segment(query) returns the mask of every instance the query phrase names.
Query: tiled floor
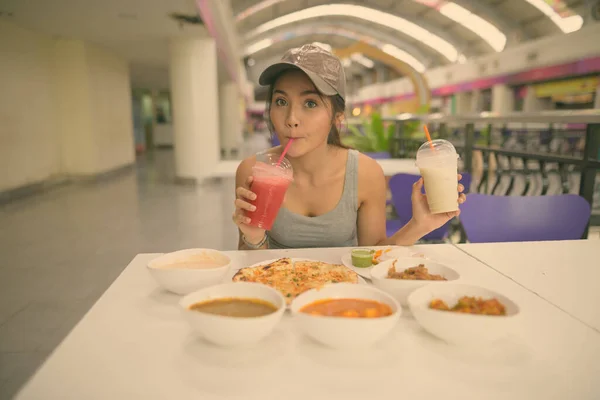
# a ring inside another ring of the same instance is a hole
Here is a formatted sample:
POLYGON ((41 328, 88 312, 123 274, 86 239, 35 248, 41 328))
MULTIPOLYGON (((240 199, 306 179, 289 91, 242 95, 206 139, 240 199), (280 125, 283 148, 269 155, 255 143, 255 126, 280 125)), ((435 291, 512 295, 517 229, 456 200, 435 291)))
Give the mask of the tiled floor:
MULTIPOLYGON (((0 399, 10 398, 87 311, 135 255, 142 252, 164 252, 191 247, 207 247, 221 249, 235 249, 237 245, 237 231, 230 219, 233 208, 234 181, 230 178, 209 186, 193 187, 173 184, 173 160, 171 151, 161 150, 140 159, 136 169, 98 183, 64 186, 43 194, 0 207, 0 399)), ((596 229, 591 236, 599 238, 600 232, 596 229)))
POLYGON ((0 399, 10 398, 93 304, 138 252, 163 252, 192 247, 204 247, 233 250, 237 245, 237 231, 230 218, 233 208, 234 183, 231 178, 206 187, 181 186, 173 184, 172 153, 166 149, 139 161, 137 169, 99 183, 66 186, 0 208, 0 399))

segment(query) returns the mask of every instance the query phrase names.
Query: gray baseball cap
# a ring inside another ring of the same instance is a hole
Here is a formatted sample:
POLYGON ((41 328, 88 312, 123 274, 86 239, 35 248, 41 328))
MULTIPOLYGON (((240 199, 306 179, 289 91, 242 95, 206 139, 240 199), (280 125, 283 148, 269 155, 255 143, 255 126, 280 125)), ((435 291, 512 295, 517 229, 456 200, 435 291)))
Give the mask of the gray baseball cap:
POLYGON ((346 80, 343 66, 339 58, 330 52, 317 45, 311 44, 306 44, 300 47, 288 50, 283 56, 280 62, 271 65, 264 70, 259 78, 259 84, 265 86, 273 84, 278 76, 283 72, 290 69, 298 69, 304 72, 311 80, 318 91, 324 95, 331 96, 338 94, 345 100, 346 98, 346 80))

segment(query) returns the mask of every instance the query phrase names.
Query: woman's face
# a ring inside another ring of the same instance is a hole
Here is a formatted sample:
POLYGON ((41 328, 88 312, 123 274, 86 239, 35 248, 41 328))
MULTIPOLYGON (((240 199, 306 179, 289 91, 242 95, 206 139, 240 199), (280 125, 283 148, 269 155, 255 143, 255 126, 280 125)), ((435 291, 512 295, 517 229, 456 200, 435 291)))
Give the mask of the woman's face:
POLYGON ((277 136, 284 147, 292 137, 294 140, 288 151, 289 157, 299 157, 325 144, 332 125, 331 101, 325 96, 320 96, 317 90, 306 74, 298 70, 291 70, 279 77, 274 86, 270 110, 270 118, 277 136))

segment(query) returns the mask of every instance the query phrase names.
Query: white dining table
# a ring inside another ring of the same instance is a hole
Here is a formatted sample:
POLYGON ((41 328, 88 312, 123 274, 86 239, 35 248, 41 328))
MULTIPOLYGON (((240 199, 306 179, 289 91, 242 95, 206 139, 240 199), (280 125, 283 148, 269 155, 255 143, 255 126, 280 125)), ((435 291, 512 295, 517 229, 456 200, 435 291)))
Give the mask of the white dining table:
MULTIPOLYGON (((399 173, 414 174, 418 175, 420 173, 418 168, 415 165, 415 159, 376 159, 375 161, 380 165, 384 173, 384 176, 390 177, 399 173)), ((235 177, 235 174, 241 160, 221 160, 214 168, 210 176, 217 178, 226 178, 235 177)))
MULTIPOLYGON (((406 311, 391 334, 372 348, 341 351, 326 348, 306 338, 295 329, 293 317, 286 314, 270 336, 256 345, 237 349, 218 348, 193 335, 178 307, 179 297, 161 290, 148 272, 145 265, 159 254, 141 254, 136 257, 57 348, 18 394, 17 399, 254 399, 487 399, 591 399, 599 399, 600 392, 600 334, 565 311, 454 246, 444 244, 419 246, 415 249, 430 258, 448 265, 460 272, 462 281, 483 286, 507 295, 521 307, 521 322, 513 335, 483 347, 455 346, 447 344, 425 332, 406 311)), ((349 248, 227 252, 235 269, 282 256, 309 258, 338 263, 349 248)))
POLYGON ((576 240, 571 241, 522 242, 506 243, 461 244, 459 248, 487 265, 499 273, 507 277, 600 332, 600 240, 576 240))

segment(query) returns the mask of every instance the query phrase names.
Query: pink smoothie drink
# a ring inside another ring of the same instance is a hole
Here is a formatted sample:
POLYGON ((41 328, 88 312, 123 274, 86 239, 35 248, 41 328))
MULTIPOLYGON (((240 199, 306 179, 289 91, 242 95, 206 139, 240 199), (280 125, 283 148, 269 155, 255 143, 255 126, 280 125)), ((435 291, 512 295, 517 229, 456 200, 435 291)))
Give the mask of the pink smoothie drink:
POLYGON ((293 180, 291 166, 287 160, 283 159, 282 163, 278 166, 274 165, 278 159, 277 155, 268 155, 266 162, 258 161, 253 168, 253 181, 250 190, 256 194, 256 199, 248 202, 256 206, 256 210, 252 212, 246 210, 246 216, 251 219, 249 225, 263 229, 270 230, 277 216, 279 210, 284 200, 285 194, 290 184, 293 180), (275 160, 271 162, 271 157, 275 160))

